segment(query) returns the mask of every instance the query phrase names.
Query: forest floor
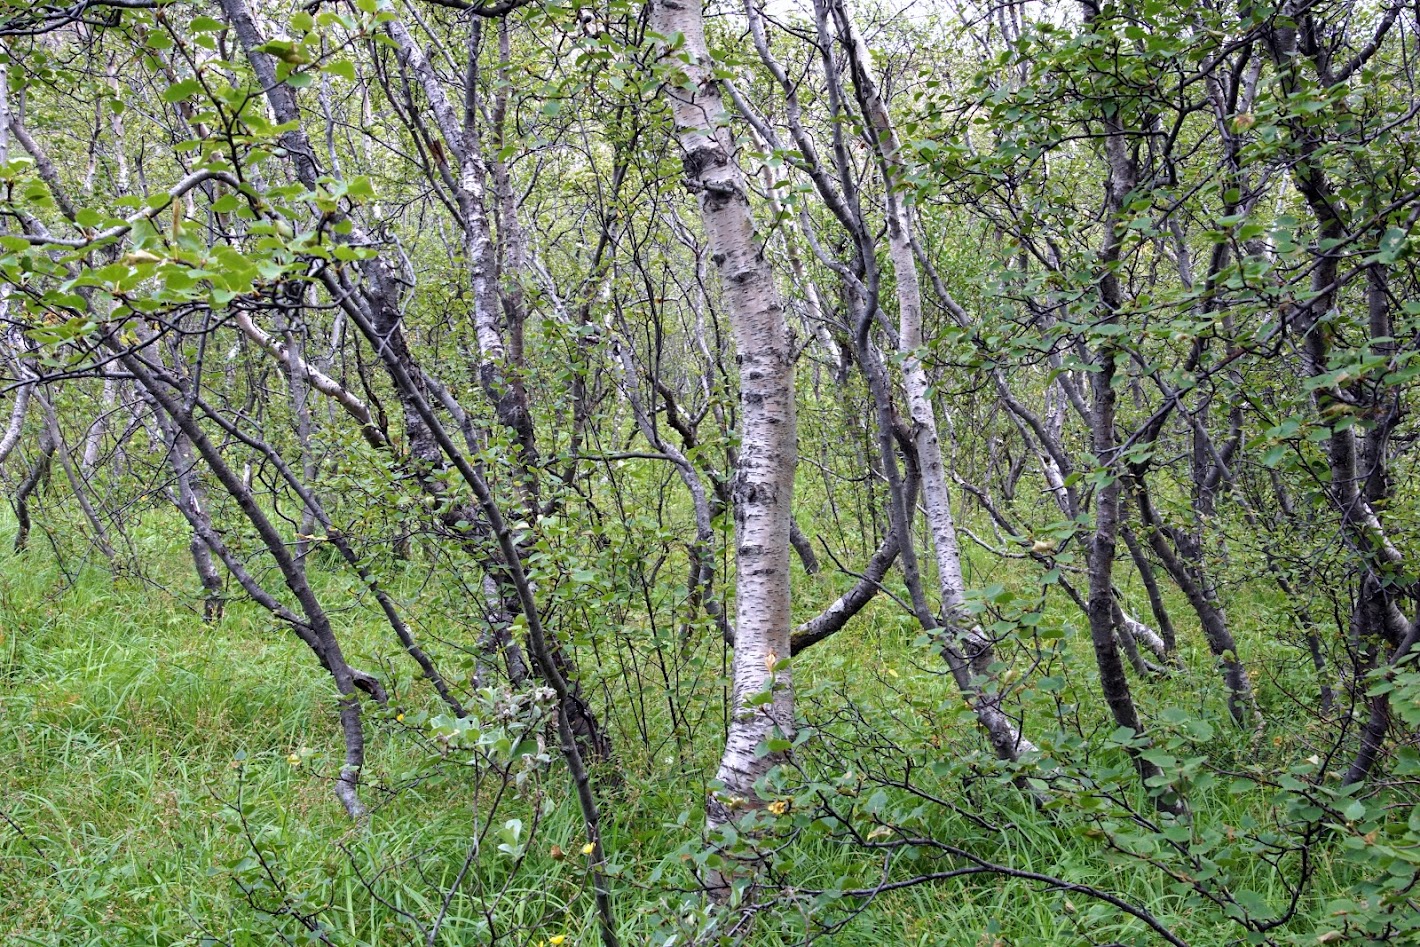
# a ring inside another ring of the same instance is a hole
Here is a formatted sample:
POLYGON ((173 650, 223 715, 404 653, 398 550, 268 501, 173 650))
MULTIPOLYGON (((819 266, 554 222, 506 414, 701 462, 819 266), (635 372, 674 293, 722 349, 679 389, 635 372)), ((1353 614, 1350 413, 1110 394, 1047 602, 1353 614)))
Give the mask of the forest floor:
MULTIPOLYGON (((410 943, 415 919, 432 919, 489 814, 490 784, 446 763, 424 729, 436 708, 424 690, 402 685, 388 711, 367 710, 369 753, 364 793, 373 810, 366 825, 349 823, 330 790, 340 751, 332 688, 302 646, 252 607, 234 600, 220 622, 202 622, 178 546, 167 549, 173 589, 87 567, 69 578, 40 538, 22 558, 8 552, 8 529, 0 532, 0 839, 0 943, 86 945, 267 944, 303 930, 302 917, 313 919, 331 944, 410 943)), ((666 709, 618 708, 617 676, 627 673, 630 651, 596 661, 592 689, 604 714, 610 707, 618 762, 598 772, 618 916, 625 944, 646 944, 689 910, 673 891, 690 881, 683 865, 694 847, 707 780, 713 773, 721 709, 716 647, 678 698, 680 719, 668 727, 666 709)), ((537 771, 502 806, 464 890, 448 907, 438 943, 488 944, 491 929, 511 944, 589 945, 597 942, 580 848, 586 840, 559 761, 537 771), (501 838, 510 851, 489 852, 501 838)), ((1133 919, 1028 881, 981 875, 884 894, 826 944, 1000 945, 1158 942, 1133 919)), ((804 713, 831 719, 851 692, 855 718, 886 736, 917 708, 960 704, 947 679, 903 623, 882 608, 795 664, 804 713)), ((1079 879, 1130 895, 1197 945, 1236 942, 1237 928, 1194 923, 1164 877, 1118 864, 1090 840, 1016 806, 1014 832, 992 851, 1014 868, 1079 879)), ((840 877, 872 878, 877 860, 822 839, 800 845, 798 885, 832 887, 840 877)), ((368 668, 398 661, 371 613, 342 615, 348 649, 368 668)), ((754 944, 803 943, 806 920, 800 911, 784 909, 756 928, 754 944)), ((1227 825, 1247 819, 1259 800, 1220 792, 1210 818, 1227 825)), ((945 754, 977 738, 958 712, 936 720, 945 754)), ((1295 653, 1253 631, 1248 647, 1293 662, 1295 653)), ((935 822, 941 834, 971 830, 949 814, 935 822)), ((1322 865, 1315 904, 1325 903, 1330 866, 1322 865)), ((1209 673, 1207 653, 1189 655, 1193 674, 1209 673)), ((1244 735, 1227 744, 1240 757, 1252 752, 1244 735)), ((389 679, 408 682, 407 659, 389 679)), ((405 597, 417 599, 422 587, 413 576, 405 597)))

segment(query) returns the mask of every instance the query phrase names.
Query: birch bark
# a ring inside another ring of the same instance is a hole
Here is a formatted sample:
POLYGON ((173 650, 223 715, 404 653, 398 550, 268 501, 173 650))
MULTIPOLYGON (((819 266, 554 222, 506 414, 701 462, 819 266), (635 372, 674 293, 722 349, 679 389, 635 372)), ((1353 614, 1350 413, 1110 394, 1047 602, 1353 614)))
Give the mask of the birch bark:
POLYGON ((756 238, 744 173, 737 163, 719 88, 713 79, 699 0, 655 0, 650 28, 667 41, 664 95, 672 114, 683 155, 688 188, 697 194, 701 217, 731 319, 740 372, 741 444, 733 489, 736 530, 736 643, 733 661, 733 712, 717 778, 721 786, 707 804, 707 826, 712 829, 731 820, 738 809, 760 807, 754 786, 785 754, 760 752, 761 745, 777 735, 789 736, 793 728, 793 691, 789 669, 776 666, 790 654, 791 621, 789 574, 790 512, 796 456, 793 348, 782 298, 756 238), (773 690, 772 700, 751 707, 746 700, 773 690))
MULTIPOLYGON (((953 645, 961 650, 972 674, 989 677, 994 658, 994 642, 966 618, 959 540, 951 508, 951 498, 929 381, 919 354, 924 344, 922 293, 911 238, 911 222, 901 183, 906 171, 897 134, 870 67, 870 54, 843 0, 835 0, 833 10, 849 52, 853 78, 864 113, 876 142, 885 190, 889 258, 895 278, 899 320, 899 351, 902 356, 902 378, 911 422, 911 436, 921 472, 923 499, 936 562, 942 616, 953 645)), ((1000 709, 1000 694, 987 694, 969 681, 964 691, 998 755, 1011 761, 1034 748, 1000 709)))

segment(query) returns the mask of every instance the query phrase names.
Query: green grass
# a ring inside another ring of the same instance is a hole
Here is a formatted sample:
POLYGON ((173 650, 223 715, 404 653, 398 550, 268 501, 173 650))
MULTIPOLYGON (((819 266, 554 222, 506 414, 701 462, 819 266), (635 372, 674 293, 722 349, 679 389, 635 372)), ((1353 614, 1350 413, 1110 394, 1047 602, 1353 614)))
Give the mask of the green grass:
MULTIPOLYGON (((412 928, 399 912, 430 918, 488 816, 498 779, 439 761, 413 727, 371 710, 365 797, 375 808, 366 826, 346 821, 328 785, 339 758, 332 689, 305 648, 246 603, 233 602, 222 622, 206 626, 188 605, 195 597, 178 542, 158 550, 171 590, 85 568, 71 586, 44 550, 0 555, 0 805, 7 824, 0 825, 0 943, 54 945, 168 945, 201 943, 264 944, 299 926, 252 909, 236 882, 253 877, 247 832, 256 833, 283 880, 283 890, 259 895, 268 907, 288 903, 317 915, 337 943, 404 944, 412 928), (239 794, 246 825, 231 815, 239 794)), ((616 903, 625 944, 647 944, 660 923, 655 913, 681 905, 672 889, 688 882, 680 855, 697 839, 700 806, 718 754, 719 651, 702 653, 701 679, 683 689, 681 707, 701 718, 676 748, 665 699, 651 688, 644 720, 659 739, 643 746, 625 708, 612 723, 617 742, 616 781, 599 773, 607 848, 616 867, 616 903)), ((566 934, 570 945, 596 940, 579 850, 584 832, 559 764, 532 771, 521 791, 502 798, 493 819, 539 823, 523 864, 498 853, 491 833, 460 896, 452 901, 441 944, 487 943, 486 907, 509 944, 566 934)), ((840 944, 963 945, 1150 942, 1137 922, 1078 896, 1067 897, 1027 882, 980 876, 886 894, 830 942, 840 944)), ((866 718, 906 740, 938 740, 943 758, 980 756, 979 743, 940 669, 885 606, 805 657, 796 670, 808 707, 831 712, 845 681, 866 718)), ((1096 843, 1015 799, 993 798, 987 808, 1013 830, 981 842, 992 858, 1016 868, 1088 881, 1149 905, 1193 944, 1232 944, 1240 931, 1216 918, 1174 912, 1179 902, 1159 873, 1112 862, 1096 843)), ((414 723, 437 708, 365 604, 338 615, 347 648, 363 667, 390 661, 398 670, 398 706, 414 723)), ((832 887, 838 878, 872 879, 875 860, 822 837, 809 837, 792 848, 798 887, 832 887)), ((1210 657, 1193 649, 1186 673, 1140 692, 1145 706, 1197 708, 1215 723, 1225 716, 1210 657)), ((439 623, 454 590, 427 587, 413 571, 396 589, 428 634, 453 638, 462 632, 439 623)), ((1266 815, 1266 800, 1217 789, 1207 794, 1207 820, 1220 826, 1266 815)), ((625 650, 607 648, 589 684, 612 707, 623 707, 625 650)), ((803 917, 787 902, 760 922, 753 940, 766 945, 801 941, 803 917)), ((1208 749, 1224 762, 1257 754, 1243 735, 1221 728, 1208 749)), ((938 811, 924 818, 937 838, 967 838, 980 833, 962 818, 938 811)), ((1238 864, 1239 877, 1273 901, 1285 894, 1262 865, 1238 864)), ((1087 664, 1076 661, 1066 696, 1093 706, 1087 664)), ((803 601, 832 598, 838 579, 801 581, 803 601)), ((1259 636, 1253 651, 1281 659, 1288 649, 1259 636)), ((947 795, 960 790, 955 770, 938 787, 947 795)), ((325 576, 327 591, 351 588, 346 578, 325 576)), ((1079 623, 1063 610, 1052 620, 1079 623)))

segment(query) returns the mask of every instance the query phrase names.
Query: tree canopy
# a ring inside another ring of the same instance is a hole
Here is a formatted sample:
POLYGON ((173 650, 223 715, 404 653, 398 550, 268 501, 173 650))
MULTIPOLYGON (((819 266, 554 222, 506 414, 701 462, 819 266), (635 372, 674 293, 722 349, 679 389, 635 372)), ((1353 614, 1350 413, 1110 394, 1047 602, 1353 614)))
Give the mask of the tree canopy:
POLYGON ((1420 7, 1395 0, 876 4, 578 0, 0 0, 0 466, 10 506, 0 585, 1 866, 17 880, 0 904, 0 932, 18 944, 654 944, 1403 943, 1420 936, 1420 485, 1413 474, 1420 358, 1420 7))

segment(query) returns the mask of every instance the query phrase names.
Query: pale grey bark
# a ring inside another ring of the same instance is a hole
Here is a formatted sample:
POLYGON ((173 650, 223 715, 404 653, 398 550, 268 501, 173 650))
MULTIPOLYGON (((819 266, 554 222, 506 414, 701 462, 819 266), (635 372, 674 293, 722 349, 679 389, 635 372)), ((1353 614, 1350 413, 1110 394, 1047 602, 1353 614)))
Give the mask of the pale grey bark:
POLYGON ((239 308, 231 311, 235 325, 250 339, 276 359, 288 373, 296 379, 293 384, 304 383, 330 398, 361 425, 362 434, 377 447, 384 443, 365 402, 333 378, 310 363, 300 352, 285 341, 274 337, 256 325, 249 312, 239 308))
POLYGON ((1168 658, 1168 649, 1163 639, 1155 630, 1132 615, 1121 607, 1120 620, 1122 625, 1133 638, 1142 641, 1158 658, 1168 658))
POLYGON ((717 777, 719 785, 707 805, 707 824, 712 829, 731 820, 739 809, 761 807, 754 784, 785 756, 780 752, 761 752, 766 741, 793 733, 793 695, 790 672, 779 663, 789 657, 791 627, 789 568, 791 505, 796 454, 793 349, 782 299, 756 237, 744 174, 737 163, 720 91, 713 77, 699 0, 656 0, 651 13, 651 30, 680 44, 664 58, 667 72, 663 93, 670 107, 682 151, 688 187, 698 195, 701 217, 731 320, 740 367, 741 443, 734 483, 737 581, 731 722, 717 777), (749 699, 772 692, 769 701, 751 705, 749 699))
MULTIPOLYGON (((33 390, 33 385, 25 383, 24 371, 19 359, 14 358, 18 383, 15 388, 15 399, 4 435, 0 439, 0 465, 5 461, 17 445, 23 432, 25 416, 33 390)), ((0 63, 0 164, 8 163, 10 118, 7 67, 0 63)), ((8 282, 0 282, 0 326, 8 326, 9 298, 12 288, 8 282)), ((9 329, 5 329, 6 355, 15 354, 18 333, 9 329)), ((0 233, 4 225, 0 224, 0 233)))
MULTIPOLYGON (((534 444, 532 423, 524 392, 509 359, 509 349, 503 333, 498 282, 497 253, 489 220, 485 182, 489 173, 482 156, 472 108, 467 108, 462 122, 423 49, 400 19, 391 19, 386 27, 405 63, 420 85, 445 146, 451 151, 455 167, 450 169, 463 226, 463 247, 473 303, 472 317, 479 354, 479 371, 481 383, 501 422, 517 437, 525 466, 534 464, 534 444)), ((476 43, 471 38, 465 94, 471 105, 476 81, 476 43)), ((532 477, 524 477, 524 486, 532 487, 532 477)))
MULTIPOLYGON (((921 473, 923 502, 936 561, 942 617, 949 635, 976 677, 990 677, 995 658, 993 641, 967 617, 959 541, 951 506, 951 496, 930 384, 920 354, 924 344, 922 290, 912 244, 909 196, 903 182, 907 172, 895 127, 871 70, 871 56, 843 0, 834 0, 834 12, 848 51, 855 87, 878 149, 886 200, 888 253, 895 279, 899 321, 899 345, 903 386, 911 422, 911 436, 921 473)), ((1011 760, 1035 749, 1000 709, 999 688, 981 689, 971 682, 964 693, 1000 754, 1011 760)))
MULTIPOLYGON (((101 411, 89 429, 85 442, 81 463, 81 469, 85 478, 91 477, 97 467, 103 440, 111 410, 117 399, 119 380, 106 371, 101 396, 101 411)), ((108 118, 113 144, 113 159, 115 164, 114 193, 118 196, 128 195, 130 186, 130 169, 126 150, 124 146, 125 130, 122 112, 109 110, 108 118)), ((116 56, 110 56, 106 69, 107 84, 115 96, 119 95, 118 64, 116 56)))
POLYGON ((100 401, 100 411, 87 432, 81 460, 81 470, 86 479, 92 476, 97 466, 107 425, 107 420, 117 397, 118 380, 109 374, 105 374, 100 401))
MULTIPOLYGON (((21 381, 15 388, 15 399, 4 435, 0 439, 0 464, 6 460, 19 442, 23 429, 25 417, 32 392, 32 385, 21 381)), ((0 287, 0 320, 5 317, 7 306, 6 296, 8 287, 0 287)))

